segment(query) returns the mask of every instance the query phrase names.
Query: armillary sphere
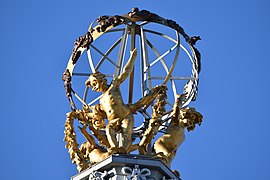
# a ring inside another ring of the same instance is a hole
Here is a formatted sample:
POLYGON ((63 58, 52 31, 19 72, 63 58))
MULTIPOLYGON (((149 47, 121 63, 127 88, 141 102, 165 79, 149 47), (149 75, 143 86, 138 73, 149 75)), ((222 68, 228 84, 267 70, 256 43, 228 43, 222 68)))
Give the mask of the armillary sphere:
MULTIPOLYGON (((88 90, 84 83, 87 77, 92 73, 99 71, 106 75, 109 80, 119 75, 123 68, 128 57, 129 51, 135 48, 139 50, 134 69, 130 76, 128 81, 121 90, 127 97, 126 104, 132 104, 135 96, 141 97, 151 90, 154 85, 162 84, 167 85, 169 93, 168 94, 167 105, 171 107, 177 94, 185 94, 182 104, 183 108, 196 98, 198 87, 198 77, 200 70, 200 52, 194 47, 197 40, 201 40, 199 36, 190 37, 184 32, 183 28, 174 21, 163 18, 158 15, 145 10, 138 11, 138 8, 133 8, 131 12, 123 15, 107 16, 101 16, 91 23, 87 32, 84 36, 80 36, 76 41, 66 69, 69 75, 65 81, 66 93, 73 110, 80 105, 86 104, 90 105, 94 104, 99 100, 100 96, 88 90)), ((137 117, 136 122, 139 122, 134 129, 133 134, 134 138, 139 137, 147 124, 147 120, 151 118, 151 105, 140 110, 141 116, 137 117)), ((164 124, 160 130, 166 129, 166 123, 170 118, 170 112, 163 116, 164 124)))

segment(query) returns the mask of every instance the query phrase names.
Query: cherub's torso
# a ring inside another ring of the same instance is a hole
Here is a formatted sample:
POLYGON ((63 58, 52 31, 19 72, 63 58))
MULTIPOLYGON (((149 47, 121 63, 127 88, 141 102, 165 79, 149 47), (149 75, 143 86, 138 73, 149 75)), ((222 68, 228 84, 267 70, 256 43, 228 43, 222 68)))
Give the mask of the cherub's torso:
POLYGON ((130 111, 130 110, 126 104, 123 101, 121 93, 119 87, 115 87, 114 85, 111 85, 108 89, 102 96, 100 99, 100 103, 101 107, 106 114, 109 121, 118 118, 124 118, 130 111))

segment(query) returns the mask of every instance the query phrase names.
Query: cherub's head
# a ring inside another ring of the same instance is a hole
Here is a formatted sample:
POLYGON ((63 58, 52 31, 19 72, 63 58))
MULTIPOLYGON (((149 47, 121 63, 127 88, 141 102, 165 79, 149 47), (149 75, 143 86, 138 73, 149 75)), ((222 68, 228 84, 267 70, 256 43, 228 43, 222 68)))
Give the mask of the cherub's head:
POLYGON ((201 125, 201 124, 203 117, 202 115, 193 108, 185 108, 180 110, 180 115, 179 119, 180 123, 184 129, 186 127, 188 131, 196 129, 195 128, 196 124, 201 125))
POLYGON ((88 87, 92 87, 93 90, 99 92, 100 92, 104 91, 104 87, 105 88, 107 84, 107 80, 105 75, 99 72, 94 72, 96 73, 91 74, 85 83, 86 86, 88 87))

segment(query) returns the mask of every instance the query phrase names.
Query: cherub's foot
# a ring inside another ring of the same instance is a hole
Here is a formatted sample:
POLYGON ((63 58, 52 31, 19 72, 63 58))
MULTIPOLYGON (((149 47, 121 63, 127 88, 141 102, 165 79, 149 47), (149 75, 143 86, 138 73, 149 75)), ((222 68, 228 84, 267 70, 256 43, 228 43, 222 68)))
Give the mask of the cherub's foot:
POLYGON ((145 145, 141 145, 143 146, 139 146, 138 150, 141 155, 146 155, 147 153, 147 149, 145 145))
POLYGON ((156 154, 153 156, 153 158, 160 159, 163 163, 167 165, 168 161, 169 161, 167 156, 163 155, 165 154, 161 152, 156 154))
POLYGON ((177 170, 173 170, 173 172, 176 176, 180 178, 180 176, 181 176, 179 171, 177 170))
POLYGON ((108 152, 111 154, 128 154, 128 150, 126 148, 122 147, 118 148, 120 147, 113 147, 109 148, 108 152))
POLYGON ((118 152, 118 148, 114 147, 110 147, 108 150, 109 154, 117 154, 118 152))
POLYGON ((128 152, 126 148, 122 147, 118 148, 119 155, 120 154, 127 154, 128 152))

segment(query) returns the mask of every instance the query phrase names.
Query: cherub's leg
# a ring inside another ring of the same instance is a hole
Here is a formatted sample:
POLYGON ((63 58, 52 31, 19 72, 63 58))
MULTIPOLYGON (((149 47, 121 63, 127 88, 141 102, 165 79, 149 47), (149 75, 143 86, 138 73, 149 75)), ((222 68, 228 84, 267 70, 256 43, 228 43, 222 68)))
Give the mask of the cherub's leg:
POLYGON ((165 155, 169 154, 171 150, 167 147, 165 142, 163 142, 160 138, 155 142, 154 147, 154 149, 156 154, 161 153, 163 153, 165 155))
POLYGON ((163 141, 163 137, 160 137, 154 144, 154 149, 156 154, 156 158, 157 157, 160 159, 167 165, 169 160, 168 158, 170 153, 171 153, 171 149, 167 147, 166 143, 163 141))
POLYGON ((131 114, 126 117, 126 118, 122 120, 121 124, 122 132, 122 141, 119 146, 121 152, 119 153, 128 153, 129 148, 130 149, 132 142, 132 135, 134 123, 134 118, 132 114, 131 114))
POLYGON ((91 162, 91 163, 95 163, 100 162, 107 158, 110 154, 110 153, 106 151, 99 147, 95 148, 92 152, 91 150, 91 153, 89 153, 89 158, 91 162))
POLYGON ((115 150, 118 146, 118 142, 117 142, 115 125, 111 123, 109 123, 106 127, 106 134, 108 141, 110 145, 111 146, 109 150, 111 154, 115 153, 115 150))
POLYGON ((153 138, 156 134, 158 130, 159 126, 156 122, 158 120, 154 118, 152 119, 151 119, 149 124, 148 127, 144 133, 143 137, 139 144, 139 150, 140 154, 146 155, 147 153, 147 148, 150 143, 150 146, 153 138))

